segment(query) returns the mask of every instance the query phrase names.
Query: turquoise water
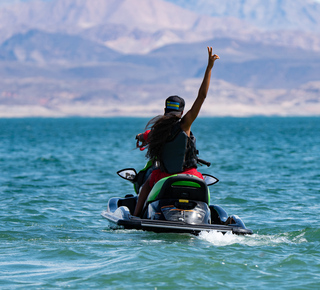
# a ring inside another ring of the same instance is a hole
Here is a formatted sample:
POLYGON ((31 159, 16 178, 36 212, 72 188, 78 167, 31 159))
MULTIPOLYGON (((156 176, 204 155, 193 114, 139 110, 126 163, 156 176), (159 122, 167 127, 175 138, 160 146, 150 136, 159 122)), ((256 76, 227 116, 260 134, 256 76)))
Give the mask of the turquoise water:
POLYGON ((110 197, 133 193, 130 184, 116 176, 116 171, 125 167, 142 167, 145 162, 144 154, 134 148, 134 135, 144 129, 147 119, 121 118, 91 119, 87 118, 49 119, 0 119, 0 223, 0 289, 61 289, 65 288, 78 289, 175 289, 271 289, 320 289, 320 283, 320 118, 198 118, 193 126, 201 158, 213 162, 210 168, 200 167, 200 171, 215 175, 221 181, 211 188, 211 202, 220 205, 230 214, 238 214, 255 233, 251 236, 237 236, 212 232, 194 236, 186 234, 160 234, 131 230, 114 229, 100 215, 110 197))

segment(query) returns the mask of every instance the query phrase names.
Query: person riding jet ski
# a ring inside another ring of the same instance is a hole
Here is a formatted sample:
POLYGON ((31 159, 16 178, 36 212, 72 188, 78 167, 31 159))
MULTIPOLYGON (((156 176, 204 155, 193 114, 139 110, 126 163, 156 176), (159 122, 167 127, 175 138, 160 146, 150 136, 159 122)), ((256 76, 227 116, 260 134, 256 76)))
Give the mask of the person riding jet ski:
POLYGON ((140 216, 143 207, 146 199, 154 184, 162 178, 175 174, 189 174, 203 179, 202 175, 197 169, 198 160, 195 139, 191 131, 191 126, 198 115, 202 105, 207 95, 211 77, 211 71, 215 61, 220 58, 217 54, 212 54, 212 47, 207 47, 208 51, 208 63, 202 83, 199 90, 198 95, 190 110, 182 117, 185 104, 184 100, 178 96, 171 96, 165 100, 165 112, 163 116, 156 117, 147 123, 147 127, 151 125, 151 129, 142 134, 137 134, 137 146, 141 149, 147 148, 147 152, 146 157, 154 161, 157 165, 141 188, 136 207, 134 212, 134 216, 140 216))

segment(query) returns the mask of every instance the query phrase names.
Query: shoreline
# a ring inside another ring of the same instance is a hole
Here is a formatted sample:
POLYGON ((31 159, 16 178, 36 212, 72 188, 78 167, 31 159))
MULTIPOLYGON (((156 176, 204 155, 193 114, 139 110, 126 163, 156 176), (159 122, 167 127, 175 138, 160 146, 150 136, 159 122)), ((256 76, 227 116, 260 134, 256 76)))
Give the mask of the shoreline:
MULTIPOLYGON (((84 117, 95 117, 99 118, 118 117, 152 117, 163 114, 163 109, 161 108, 138 106, 132 106, 124 107, 120 110, 113 106, 89 104, 80 104, 82 105, 49 107, 34 105, 36 106, 12 106, 0 105, 0 118, 30 118, 34 117, 53 118, 84 117)), ((215 104, 208 102, 201 111, 199 117, 284 117, 320 117, 320 103, 316 104, 305 104, 298 106, 293 104, 271 105, 260 105, 232 104, 215 104)))

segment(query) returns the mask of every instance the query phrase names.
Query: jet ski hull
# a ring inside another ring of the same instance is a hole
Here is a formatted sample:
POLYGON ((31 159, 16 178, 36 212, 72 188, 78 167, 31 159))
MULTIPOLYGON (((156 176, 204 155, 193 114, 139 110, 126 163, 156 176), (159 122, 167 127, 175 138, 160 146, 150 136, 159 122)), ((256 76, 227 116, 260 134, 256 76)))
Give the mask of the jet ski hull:
MULTIPOLYGON (((197 177, 181 174, 164 178, 156 183, 149 194, 142 211, 140 217, 133 216, 134 211, 137 203, 138 197, 131 194, 126 195, 124 198, 114 197, 109 200, 107 208, 101 215, 115 225, 127 229, 133 229, 157 232, 165 232, 188 233, 197 234, 202 231, 218 231, 224 233, 230 232, 234 234, 243 235, 252 234, 252 231, 246 227, 242 220, 236 215, 229 216, 224 209, 217 205, 210 205, 210 193, 205 181, 197 177)), ((120 176, 132 182, 136 181, 136 174, 135 170, 130 168, 120 171, 120 176)), ((207 183, 210 185, 219 181, 215 177, 211 176, 212 183, 207 183)))
POLYGON ((103 211, 101 215, 113 224, 118 228, 142 230, 160 233, 188 233, 197 235, 202 231, 218 231, 224 233, 230 232, 239 235, 248 235, 253 234, 251 230, 246 228, 241 219, 235 215, 226 218, 226 214, 222 207, 210 205, 210 212, 214 211, 215 216, 215 221, 217 221, 217 214, 221 224, 190 224, 185 222, 162 220, 155 220, 136 217, 131 214, 130 209, 126 206, 117 207, 117 204, 123 202, 124 199, 118 198, 113 198, 109 201, 107 210, 103 211), (231 221, 231 224, 222 224, 227 223, 231 221))

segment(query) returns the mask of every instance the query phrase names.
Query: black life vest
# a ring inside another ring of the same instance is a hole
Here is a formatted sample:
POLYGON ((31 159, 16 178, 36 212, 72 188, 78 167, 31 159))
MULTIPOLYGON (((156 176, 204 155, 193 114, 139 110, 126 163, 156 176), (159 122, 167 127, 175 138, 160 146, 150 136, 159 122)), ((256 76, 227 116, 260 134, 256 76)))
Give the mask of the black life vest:
POLYGON ((198 152, 196 148, 196 139, 191 131, 190 137, 181 129, 180 122, 177 122, 173 127, 171 134, 164 145, 160 159, 160 166, 161 170, 171 174, 183 172, 185 169, 192 168, 197 168, 197 156, 198 152))

